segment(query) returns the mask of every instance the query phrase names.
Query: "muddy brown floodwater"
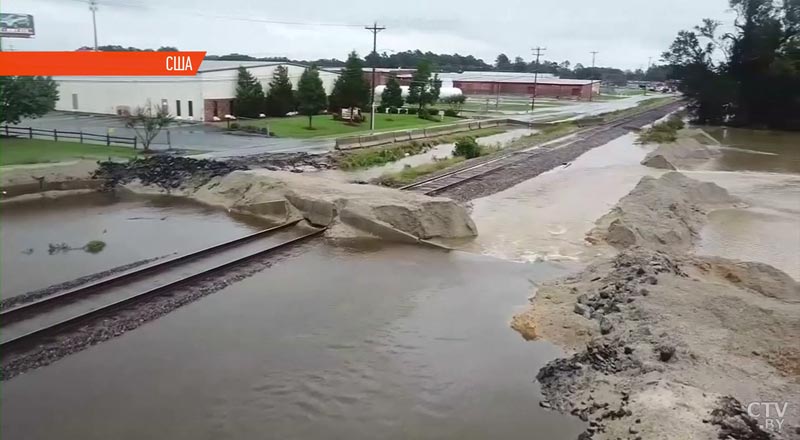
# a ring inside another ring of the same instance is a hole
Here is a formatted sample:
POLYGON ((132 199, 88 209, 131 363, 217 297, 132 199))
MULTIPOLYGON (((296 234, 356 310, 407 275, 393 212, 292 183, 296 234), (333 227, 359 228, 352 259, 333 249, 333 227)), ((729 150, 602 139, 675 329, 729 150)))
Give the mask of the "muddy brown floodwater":
POLYGON ((773 265, 800 281, 800 182, 800 134, 796 133, 724 128, 707 129, 725 147, 720 157, 710 163, 702 170, 685 172, 690 177, 716 183, 743 200, 746 205, 740 208, 719 210, 709 213, 707 226, 703 229, 696 253, 703 255, 717 255, 734 259, 757 261, 773 265))
POLYGON ((139 197, 119 197, 108 194, 93 193, 85 195, 4 205, 0 209, 0 226, 2 259, 0 263, 0 296, 7 298, 145 259, 192 251, 251 233, 270 226, 243 216, 232 217, 224 211, 168 197, 143 198, 139 197), (49 254, 48 244, 65 243, 74 247, 80 247, 93 240, 103 240, 107 245, 100 253, 93 254, 78 250, 49 254))
POLYGON ((508 328, 509 318, 525 302, 534 284, 565 274, 565 268, 549 263, 517 264, 475 255, 404 246, 331 246, 321 240, 309 243, 270 268, 122 336, 6 381, 2 388, 2 438, 7 439, 129 439, 152 438, 191 439, 248 438, 301 439, 445 438, 460 439, 513 438, 525 432, 547 440, 574 439, 585 426, 577 419, 539 408, 539 388, 533 379, 538 369, 560 352, 546 342, 526 342, 508 328))

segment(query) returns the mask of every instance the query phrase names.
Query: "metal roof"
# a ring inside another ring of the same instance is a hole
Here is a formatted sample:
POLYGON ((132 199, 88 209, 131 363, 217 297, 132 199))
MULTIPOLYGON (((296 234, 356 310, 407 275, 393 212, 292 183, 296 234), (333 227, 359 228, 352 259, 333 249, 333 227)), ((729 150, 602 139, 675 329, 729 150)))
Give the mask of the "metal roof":
MULTIPOLYGON (((442 80, 466 82, 489 82, 512 83, 533 83, 535 79, 534 73, 524 72, 493 72, 475 71, 473 72, 451 73, 440 73, 439 76, 442 80)), ((595 82, 600 82, 596 80, 566 79, 559 78, 552 74, 540 73, 535 81, 540 84, 569 85, 589 85, 595 82)))
MULTIPOLYGON (((292 62, 268 61, 246 61, 224 60, 210 60, 204 59, 201 65, 198 69, 198 74, 206 72, 212 72, 238 69, 239 67, 252 68, 265 67, 281 65, 290 65, 303 68, 307 68, 311 66, 292 62)), ((319 68, 318 70, 334 73, 339 73, 332 70, 323 68, 319 68)))

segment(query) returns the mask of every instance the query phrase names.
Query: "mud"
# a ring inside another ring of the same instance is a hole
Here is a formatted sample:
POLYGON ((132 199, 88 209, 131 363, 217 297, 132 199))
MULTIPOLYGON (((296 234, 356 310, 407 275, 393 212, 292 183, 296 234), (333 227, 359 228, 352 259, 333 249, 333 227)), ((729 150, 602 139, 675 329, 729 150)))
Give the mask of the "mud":
POLYGON ((514 317, 511 325, 527 339, 547 339, 574 351, 571 357, 550 362, 538 374, 548 406, 590 422, 580 439, 653 438, 797 439, 800 411, 788 409, 781 432, 766 432, 763 420, 756 420, 741 409, 753 401, 787 402, 791 409, 800 393, 800 339, 800 285, 794 279, 770 265, 690 254, 709 210, 737 201, 722 188, 686 177, 678 173, 668 173, 658 179, 647 177, 604 218, 590 235, 595 242, 606 241, 621 250, 615 258, 599 260, 575 276, 543 286, 537 292, 532 309, 514 317))

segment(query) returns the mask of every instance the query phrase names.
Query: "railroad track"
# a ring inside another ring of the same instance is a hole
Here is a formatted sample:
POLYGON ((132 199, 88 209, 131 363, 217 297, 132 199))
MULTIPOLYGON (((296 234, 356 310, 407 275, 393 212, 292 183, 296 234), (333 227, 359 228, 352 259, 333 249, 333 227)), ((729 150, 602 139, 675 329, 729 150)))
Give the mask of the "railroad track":
POLYGON ((293 221, 194 252, 155 263, 32 302, 13 307, 0 312, 0 349, 3 355, 39 344, 64 332, 103 317, 111 316, 116 312, 137 303, 166 294, 179 287, 185 286, 208 275, 222 271, 249 259, 283 249, 322 233, 324 228, 298 232, 288 231, 290 227, 294 226, 300 221, 293 221), (278 237, 284 229, 291 233, 289 237, 278 237))
POLYGON ((550 151, 568 146, 598 136, 614 132, 621 128, 625 130, 638 128, 653 121, 653 116, 663 113, 665 108, 672 110, 684 105, 678 101, 662 106, 625 117, 604 125, 586 128, 552 141, 527 149, 504 153, 500 155, 484 159, 465 167, 441 174, 401 187, 402 190, 410 190, 428 195, 435 195, 480 177, 534 158, 550 151))

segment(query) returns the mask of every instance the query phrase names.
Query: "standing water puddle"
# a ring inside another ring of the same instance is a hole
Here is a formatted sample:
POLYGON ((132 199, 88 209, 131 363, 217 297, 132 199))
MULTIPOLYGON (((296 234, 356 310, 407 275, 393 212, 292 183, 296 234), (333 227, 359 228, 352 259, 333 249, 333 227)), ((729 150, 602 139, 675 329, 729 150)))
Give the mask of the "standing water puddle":
MULTIPOLYGON (((340 170, 329 170, 320 172, 320 174, 344 181, 368 181, 386 174, 402 171, 406 166, 413 167, 452 157, 454 143, 438 144, 425 153, 409 156, 387 164, 370 168, 346 171, 340 170)), ((498 146, 502 147, 512 141, 527 135, 534 134, 538 130, 523 129, 514 129, 493 135, 477 138, 476 142, 482 146, 493 147, 498 146)), ((469 132, 464 132, 463 136, 469 136, 469 132)))
POLYGON ((192 251, 264 229, 267 225, 238 215, 236 222, 224 211, 168 197, 144 198, 120 198, 107 194, 97 193, 56 199, 48 199, 4 205, 0 214, 2 247, 2 258, 0 266, 0 289, 3 299, 145 259, 192 251), (49 245, 64 243, 73 247, 80 247, 93 240, 104 241, 106 245, 101 252, 94 254, 79 250, 49 253, 49 245))
POLYGON ((540 367, 560 353, 550 343, 525 341, 509 328, 509 318, 530 294, 534 284, 565 274, 564 268, 549 263, 517 264, 474 255, 403 246, 379 247, 332 247, 318 241, 304 245, 266 270, 122 336, 3 383, 2 432, 4 439, 92 439, 159 438, 184 439, 251 438, 301 439, 512 438, 525 434, 548 440, 574 439, 584 427, 577 419, 539 408, 539 389, 533 378, 540 367))

